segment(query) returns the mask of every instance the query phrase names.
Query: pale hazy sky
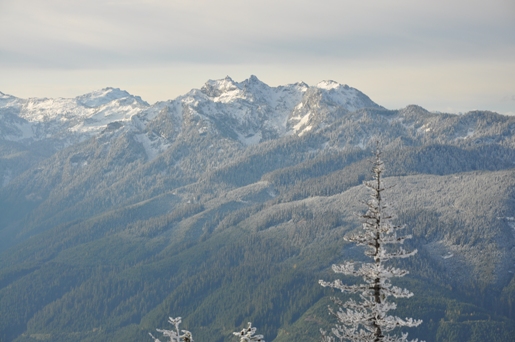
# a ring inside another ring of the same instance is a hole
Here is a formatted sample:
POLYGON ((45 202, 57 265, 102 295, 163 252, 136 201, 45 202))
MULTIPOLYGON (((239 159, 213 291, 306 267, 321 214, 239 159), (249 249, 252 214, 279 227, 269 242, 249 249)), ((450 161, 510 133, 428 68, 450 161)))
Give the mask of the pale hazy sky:
POLYGON ((486 109, 506 114, 515 114, 515 0, 509 0, 315 0, 74 0, 0 0, 0 91, 20 97, 73 97, 108 86, 122 88, 150 102, 172 99, 194 88, 199 88, 208 80, 229 76, 240 82, 253 74, 267 84, 274 86, 302 81, 314 85, 323 80, 330 79, 358 88, 379 104, 391 109, 402 108, 409 104, 418 104, 430 110, 453 112, 486 109))

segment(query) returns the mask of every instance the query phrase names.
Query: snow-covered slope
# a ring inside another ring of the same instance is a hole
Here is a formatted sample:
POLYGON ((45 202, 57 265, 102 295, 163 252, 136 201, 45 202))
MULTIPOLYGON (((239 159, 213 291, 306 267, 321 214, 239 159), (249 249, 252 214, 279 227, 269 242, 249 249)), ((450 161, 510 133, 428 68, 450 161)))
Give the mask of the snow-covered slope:
POLYGON ((65 98, 50 99, 46 98, 36 98, 22 99, 0 93, 0 115, 2 115, 2 138, 6 140, 18 141, 30 144, 43 140, 54 140, 57 149, 67 146, 99 133, 107 128, 109 124, 118 121, 129 121, 133 115, 150 106, 138 96, 133 96, 125 91, 115 88, 107 88, 71 99, 65 98), (9 129, 5 126, 10 123, 9 129))
POLYGON ((308 91, 304 94, 302 101, 295 107, 288 120, 288 126, 290 130, 300 135, 312 130, 313 128, 329 124, 340 117, 347 112, 352 112, 364 108, 383 108, 375 103, 367 96, 358 90, 347 85, 343 85, 333 81, 322 81, 314 87, 310 87, 308 91))
POLYGON ((238 83, 227 77, 222 80, 209 81, 201 88, 200 92, 194 91, 190 92, 184 100, 195 113, 219 123, 225 123, 241 142, 246 145, 255 144, 261 141, 276 138, 287 134, 287 119, 296 105, 301 101, 304 94, 309 88, 305 83, 298 83, 276 87, 271 87, 261 82, 256 76, 252 76, 248 79, 238 83))

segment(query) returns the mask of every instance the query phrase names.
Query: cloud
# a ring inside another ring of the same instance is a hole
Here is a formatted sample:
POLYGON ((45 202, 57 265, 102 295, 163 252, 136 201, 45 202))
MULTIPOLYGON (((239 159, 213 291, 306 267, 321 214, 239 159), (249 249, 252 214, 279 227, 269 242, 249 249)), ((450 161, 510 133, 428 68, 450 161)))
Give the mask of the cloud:
POLYGON ((410 60, 475 58, 492 59, 511 58, 515 53, 515 18, 504 8, 510 6, 506 0, 496 0, 491 2, 455 0, 436 4, 426 4, 405 0, 379 1, 365 0, 361 1, 321 0, 316 2, 305 0, 263 0, 185 1, 113 0, 109 1, 20 0, 8 3, 0 15, 0 49, 7 53, 0 58, 0 66, 32 66, 62 68, 84 68, 126 65, 165 65, 171 63, 242 63, 271 62, 286 63, 293 58, 306 61, 333 59, 347 60, 362 59, 373 60, 400 59, 402 63, 410 60))
POLYGON ((138 94, 151 101, 172 98, 202 84, 206 79, 230 76, 239 80, 255 73, 266 82, 276 85, 303 80, 313 85, 324 79, 333 79, 357 87, 388 108, 398 108, 414 102, 430 109, 458 108, 460 112, 476 108, 513 112, 514 107, 511 95, 503 102, 499 99, 515 90, 515 34, 515 2, 511 0, 452 0, 444 1, 382 0, 216 0, 87 0, 0 0, 0 90, 20 96, 73 96, 109 85, 136 90, 138 94))

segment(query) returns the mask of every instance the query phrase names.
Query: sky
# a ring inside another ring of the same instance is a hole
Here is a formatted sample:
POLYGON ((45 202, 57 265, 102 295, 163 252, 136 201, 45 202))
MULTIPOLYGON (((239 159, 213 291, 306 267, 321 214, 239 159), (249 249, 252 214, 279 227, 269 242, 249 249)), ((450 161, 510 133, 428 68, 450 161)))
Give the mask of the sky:
POLYGON ((515 115, 515 0, 353 0, 87 0, 0 0, 0 92, 20 97, 73 97, 106 87, 117 87, 139 96, 150 103, 174 98, 202 85, 209 79, 220 79, 228 75, 236 81, 242 81, 253 75, 273 87, 303 81, 312 86, 323 80, 333 80, 361 90, 377 103, 389 109, 398 109, 415 103, 429 110, 454 113, 476 110, 488 110, 515 115))

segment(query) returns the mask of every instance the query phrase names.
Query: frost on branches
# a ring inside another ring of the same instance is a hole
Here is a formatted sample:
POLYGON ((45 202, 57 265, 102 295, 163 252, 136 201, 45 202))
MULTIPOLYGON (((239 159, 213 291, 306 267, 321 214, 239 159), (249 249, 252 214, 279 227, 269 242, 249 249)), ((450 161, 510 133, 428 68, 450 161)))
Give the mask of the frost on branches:
POLYGON ((336 289, 346 293, 359 294, 360 302, 352 299, 345 302, 332 298, 338 307, 337 311, 329 308, 330 313, 337 317, 338 322, 332 330, 332 336, 321 330, 323 342, 347 341, 362 342, 407 342, 407 332, 399 336, 387 334, 397 327, 416 327, 423 321, 410 318, 402 319, 395 316, 387 315, 389 311, 396 308, 396 304, 388 301, 388 297, 403 298, 410 298, 413 294, 407 290, 392 285, 389 278, 405 276, 409 271, 384 265, 388 260, 395 258, 405 258, 414 255, 417 251, 408 252, 401 247, 393 249, 391 245, 401 244, 412 235, 398 236, 397 231, 405 227, 391 224, 394 214, 390 212, 388 204, 382 199, 382 193, 386 190, 381 179, 384 168, 384 164, 380 157, 380 151, 377 149, 373 163, 374 180, 365 183, 366 187, 371 190, 371 197, 368 201, 364 201, 368 208, 367 212, 361 216, 363 224, 363 232, 344 239, 366 247, 365 254, 373 259, 374 262, 357 264, 352 262, 332 266, 333 272, 361 277, 366 283, 355 285, 345 285, 339 279, 333 282, 319 281, 322 286, 336 289))
POLYGON ((254 335, 256 331, 256 328, 252 326, 251 322, 248 322, 248 328, 244 328, 239 332, 234 332, 233 335, 240 337, 240 342, 265 342, 264 337, 263 335, 254 335))
MULTIPOLYGON (((193 342, 192 334, 188 331, 182 329, 182 336, 179 331, 179 324, 182 322, 180 317, 175 318, 169 317, 169 323, 175 326, 175 330, 168 330, 156 329, 157 331, 162 333, 164 337, 168 337, 168 342, 193 342)), ((162 342, 155 337, 150 333, 149 334, 154 340, 154 342, 162 342)))
MULTIPOLYGON (((181 317, 173 318, 169 316, 169 323, 175 326, 175 330, 168 330, 156 329, 157 331, 162 333, 164 337, 168 337, 168 342, 193 342, 192 334, 188 331, 182 329, 182 336, 179 332, 179 325, 181 322, 181 317)), ((265 342, 263 335, 254 335, 257 329, 249 322, 248 324, 248 328, 245 328, 239 332, 235 332, 232 334, 240 338, 240 342, 265 342)), ((150 332, 149 334, 155 342, 161 342, 158 338, 154 337, 150 332)))

